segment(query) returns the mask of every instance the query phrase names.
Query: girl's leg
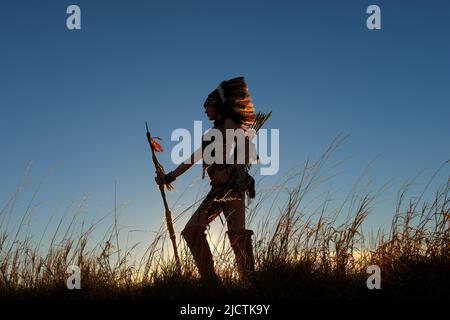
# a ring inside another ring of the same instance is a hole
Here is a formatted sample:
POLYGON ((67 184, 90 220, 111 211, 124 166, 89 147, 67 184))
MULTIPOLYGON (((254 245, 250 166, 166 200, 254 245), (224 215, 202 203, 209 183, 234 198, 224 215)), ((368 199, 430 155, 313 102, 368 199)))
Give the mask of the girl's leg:
POLYGON ((214 201, 213 203, 210 192, 190 219, 181 233, 190 249, 202 280, 208 282, 215 281, 217 280, 214 268, 214 264, 212 256, 206 237, 205 230, 210 221, 218 215, 220 214, 221 209, 214 201))
POLYGON ((228 231, 238 232, 241 230, 245 229, 245 197, 242 195, 241 199, 231 200, 224 203, 223 207, 223 211, 227 224, 228 231))
POLYGON ((231 245, 236 257, 236 262, 238 270, 245 279, 248 275, 248 273, 254 271, 254 259, 252 241, 251 237, 254 231, 245 229, 245 196, 243 196, 238 200, 232 200, 225 203, 223 210, 226 218, 228 230, 227 232, 231 245))

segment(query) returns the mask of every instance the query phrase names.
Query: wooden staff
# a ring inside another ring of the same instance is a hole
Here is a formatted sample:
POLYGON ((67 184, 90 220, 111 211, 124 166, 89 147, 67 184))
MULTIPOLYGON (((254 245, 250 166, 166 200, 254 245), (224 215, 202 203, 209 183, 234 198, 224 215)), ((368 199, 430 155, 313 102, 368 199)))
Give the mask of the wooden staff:
MULTIPOLYGON (((172 219, 172 213, 168 205, 163 184, 159 184, 159 188, 164 205, 165 209, 165 217, 167 230, 172 243, 176 264, 178 271, 181 271, 181 265, 178 253, 176 242, 176 237, 175 230, 172 219)), ((158 176, 164 176, 165 172, 163 167, 158 161, 155 153, 155 149, 154 145, 157 145, 156 141, 152 138, 148 128, 147 121, 146 124, 146 130, 147 130, 146 134, 148 142, 149 143, 152 155, 152 159, 158 176)), ((166 188, 169 190, 173 190, 173 186, 170 184, 166 184, 166 188)))

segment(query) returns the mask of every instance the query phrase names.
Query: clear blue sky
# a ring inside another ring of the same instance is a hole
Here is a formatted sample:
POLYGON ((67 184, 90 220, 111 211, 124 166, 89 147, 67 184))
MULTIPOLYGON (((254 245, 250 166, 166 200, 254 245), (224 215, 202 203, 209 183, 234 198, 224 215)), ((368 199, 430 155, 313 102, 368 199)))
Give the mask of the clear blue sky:
MULTIPOLYGON (((153 169, 145 136, 144 122, 149 121, 153 134, 161 137, 167 150, 171 149, 170 134, 176 128, 192 129, 194 120, 206 121, 202 106, 205 97, 220 81, 243 74, 247 79, 257 110, 274 112, 268 127, 280 129, 280 174, 320 153, 338 132, 352 135, 338 152, 338 157, 352 156, 351 162, 341 170, 334 187, 345 188, 350 185, 370 161, 376 159, 369 172, 379 185, 394 178, 398 186, 406 179, 424 170, 422 184, 450 155, 450 1, 169 1, 0 1, 0 148, 1 152, 0 181, 0 205, 5 204, 19 182, 28 162, 33 161, 31 175, 24 196, 18 204, 17 212, 27 204, 30 194, 51 167, 53 172, 44 178, 42 189, 36 199, 35 219, 38 225, 47 221, 52 213, 62 214, 63 209, 86 194, 91 194, 86 214, 99 217, 113 208, 114 182, 118 185, 118 203, 129 203, 122 213, 122 223, 152 230, 161 222, 163 207, 153 180, 153 169), (366 8, 371 4, 380 5, 382 13, 382 30, 369 31, 366 27, 366 8), (66 9, 71 3, 81 6, 82 31, 66 30, 66 9)), ((177 181, 178 193, 169 195, 169 201, 173 202, 184 188, 201 171, 198 166, 177 181)), ((375 225, 390 220, 391 212, 380 212, 369 221, 375 225)), ((174 167, 167 152, 161 155, 161 161, 169 171, 174 167)), ((445 182, 450 172, 448 165, 440 176, 440 182, 445 182)), ((385 200, 395 198, 395 188, 385 200)))

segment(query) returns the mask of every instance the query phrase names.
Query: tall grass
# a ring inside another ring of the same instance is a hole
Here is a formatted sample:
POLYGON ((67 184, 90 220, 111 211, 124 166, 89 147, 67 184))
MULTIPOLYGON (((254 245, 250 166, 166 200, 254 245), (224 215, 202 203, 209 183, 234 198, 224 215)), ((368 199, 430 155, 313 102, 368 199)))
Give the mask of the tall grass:
MULTIPOLYGON (((41 237, 35 238, 29 224, 34 198, 33 196, 18 225, 10 226, 10 216, 15 213, 19 188, 0 212, 0 297, 5 298, 71 298, 94 299, 111 298, 152 299, 214 298, 239 297, 265 299, 283 299, 393 297, 450 297, 450 240, 449 179, 436 191, 433 200, 424 199, 425 192, 419 197, 408 197, 412 182, 407 182, 399 192, 396 206, 392 211, 392 222, 389 230, 376 229, 374 237, 363 230, 364 221, 373 210, 379 197, 388 189, 388 183, 373 191, 368 190, 369 183, 359 190, 351 187, 345 199, 333 207, 330 192, 312 196, 328 178, 323 172, 332 154, 345 137, 338 136, 317 161, 306 161, 303 166, 269 188, 261 189, 262 180, 258 185, 260 192, 247 211, 247 223, 255 227, 254 247, 257 270, 252 284, 239 281, 233 265, 234 258, 222 228, 210 242, 214 253, 217 271, 223 282, 222 290, 210 292, 200 285, 192 259, 184 242, 179 240, 182 264, 181 274, 177 272, 167 241, 164 226, 160 227, 142 255, 136 253, 137 244, 121 247, 120 235, 122 231, 117 224, 116 209, 113 213, 113 222, 101 236, 98 226, 105 221, 106 216, 90 224, 79 218, 87 199, 74 208, 71 216, 63 215, 53 232, 49 233, 50 221, 41 237), (378 265, 382 272, 382 289, 375 292, 366 288, 367 270, 368 265, 378 265), (80 266, 82 278, 82 290, 70 290, 66 289, 67 269, 71 265, 80 266), (51 240, 44 246, 44 236, 51 240)), ((442 167, 450 165, 448 160, 442 167)))

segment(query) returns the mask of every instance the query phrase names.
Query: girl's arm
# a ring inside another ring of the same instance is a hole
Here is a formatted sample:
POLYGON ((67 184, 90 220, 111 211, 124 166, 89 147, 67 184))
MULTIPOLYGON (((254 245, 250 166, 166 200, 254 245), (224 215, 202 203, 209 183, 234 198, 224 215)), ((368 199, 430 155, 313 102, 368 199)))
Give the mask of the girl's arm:
POLYGON ((155 179, 158 184, 168 184, 174 181, 177 177, 181 175, 185 172, 195 163, 201 159, 202 159, 202 148, 200 148, 194 152, 190 157, 190 158, 181 164, 174 170, 170 172, 164 176, 159 176, 157 172, 157 176, 155 179))
POLYGON ((194 164, 200 160, 202 159, 202 149, 201 147, 193 153, 188 160, 183 163, 180 164, 176 169, 172 171, 173 178, 177 179, 176 178, 181 175, 190 168, 194 164))

